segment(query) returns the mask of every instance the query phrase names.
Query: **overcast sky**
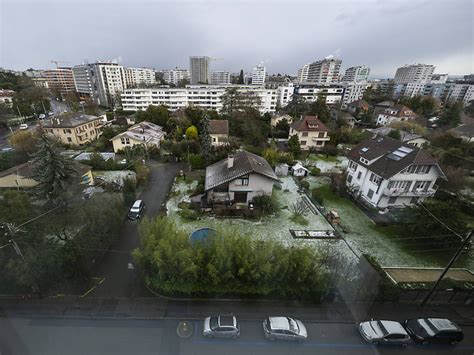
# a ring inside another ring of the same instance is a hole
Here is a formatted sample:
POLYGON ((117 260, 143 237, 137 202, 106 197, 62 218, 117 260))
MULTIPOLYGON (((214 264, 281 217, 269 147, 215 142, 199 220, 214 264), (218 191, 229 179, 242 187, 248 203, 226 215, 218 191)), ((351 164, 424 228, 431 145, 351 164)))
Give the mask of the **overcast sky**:
POLYGON ((189 55, 208 55, 216 59, 212 64, 212 69, 235 72, 240 70, 249 71, 260 61, 264 61, 269 72, 294 74, 303 64, 333 55, 343 60, 342 68, 363 64, 371 66, 371 77, 392 77, 397 67, 409 63, 421 62, 435 65, 437 73, 462 74, 473 73, 473 22, 474 12, 472 0, 348 1, 257 1, 248 2, 226 1, 175 1, 171 2, 145 1, 48 1, 0 0, 1 24, 0 67, 21 70, 29 68, 53 68, 52 60, 64 61, 70 66, 89 61, 118 59, 124 66, 141 66, 162 69, 177 67, 189 68, 189 55))

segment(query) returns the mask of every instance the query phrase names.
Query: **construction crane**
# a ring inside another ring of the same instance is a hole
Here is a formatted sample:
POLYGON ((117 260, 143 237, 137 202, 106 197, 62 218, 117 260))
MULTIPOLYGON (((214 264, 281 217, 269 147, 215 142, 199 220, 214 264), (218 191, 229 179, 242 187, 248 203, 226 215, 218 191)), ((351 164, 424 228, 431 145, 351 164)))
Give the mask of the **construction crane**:
POLYGON ((54 63, 56 64, 56 68, 59 69, 59 67, 58 63, 68 64, 71 62, 62 61, 58 61, 52 60, 49 62, 54 63))

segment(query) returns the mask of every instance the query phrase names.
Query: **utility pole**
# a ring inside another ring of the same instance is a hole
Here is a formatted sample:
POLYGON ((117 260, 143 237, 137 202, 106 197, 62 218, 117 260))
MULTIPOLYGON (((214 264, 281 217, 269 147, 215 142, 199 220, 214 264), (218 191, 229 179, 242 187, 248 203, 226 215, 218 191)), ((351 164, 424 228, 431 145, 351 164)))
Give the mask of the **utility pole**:
POLYGON ((469 242, 472 236, 472 229, 468 234, 463 240, 462 244, 461 245, 452 258, 435 283, 421 304, 422 307, 426 304, 431 297, 434 292, 441 281, 446 274, 457 259, 465 247, 469 242))
MULTIPOLYGON (((19 246, 14 238, 15 234, 21 230, 15 226, 11 223, 4 223, 0 228, 5 230, 5 225, 8 229, 8 231, 4 234, 9 236, 8 241, 13 247, 16 253, 21 259, 24 264, 26 264, 26 261, 22 252, 19 246)), ((42 294, 33 274, 32 273, 33 283, 32 288, 33 292, 37 293, 40 298, 42 298, 42 294)), ((28 271, 31 273, 30 270, 28 271)))

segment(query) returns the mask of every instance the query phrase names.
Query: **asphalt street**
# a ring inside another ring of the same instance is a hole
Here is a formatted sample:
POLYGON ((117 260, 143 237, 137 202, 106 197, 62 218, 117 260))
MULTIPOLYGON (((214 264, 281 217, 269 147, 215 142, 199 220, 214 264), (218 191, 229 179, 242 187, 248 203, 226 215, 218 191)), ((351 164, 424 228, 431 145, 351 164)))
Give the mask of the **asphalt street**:
POLYGON ((241 338, 237 340, 211 339, 203 339, 201 321, 193 321, 194 331, 189 339, 180 339, 177 335, 176 330, 180 320, 151 320, 105 319, 49 318, 0 318, 0 355, 35 355, 116 354, 168 354, 172 355, 215 354, 270 354, 274 355, 287 354, 355 354, 359 355, 376 354, 461 354, 472 355, 474 351, 474 327, 465 327, 466 339, 458 346, 430 345, 426 346, 414 345, 404 348, 397 346, 375 346, 365 343, 360 337, 354 324, 322 323, 306 323, 309 336, 307 341, 303 343, 271 342, 264 339, 261 322, 257 321, 241 321, 241 338))
MULTIPOLYGON (((104 280, 96 287, 88 291, 87 296, 94 297, 98 297, 119 298, 124 297, 131 298, 152 296, 149 291, 145 288, 133 260, 131 253, 139 245, 138 228, 138 222, 127 222, 117 240, 115 244, 111 248, 113 251, 107 253, 97 268, 95 275, 98 280, 104 280)), ((153 160, 149 160, 147 164, 150 168, 150 177, 147 185, 138 197, 144 200, 146 206, 145 215, 153 216, 157 215, 169 192, 174 178, 183 166, 180 164, 166 164, 157 162, 153 160)))

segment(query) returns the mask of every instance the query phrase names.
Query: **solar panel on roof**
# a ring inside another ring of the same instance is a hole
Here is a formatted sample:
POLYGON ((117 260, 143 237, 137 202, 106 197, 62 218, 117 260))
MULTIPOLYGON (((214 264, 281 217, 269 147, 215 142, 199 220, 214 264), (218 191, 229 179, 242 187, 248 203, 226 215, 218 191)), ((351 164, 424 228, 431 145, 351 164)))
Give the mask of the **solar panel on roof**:
POLYGON ((365 153, 366 152, 370 149, 366 147, 362 148, 361 151, 365 153))
POLYGON ((388 158, 392 160, 397 161, 401 160, 402 157, 399 156, 392 153, 391 153, 387 155, 387 159, 388 158))
POLYGON ((397 149, 397 150, 407 153, 407 154, 412 152, 414 150, 408 147, 402 146, 397 149))
POLYGON ((392 153, 392 154, 396 155, 402 158, 406 156, 407 154, 407 153, 399 151, 400 150, 397 150, 392 153))

